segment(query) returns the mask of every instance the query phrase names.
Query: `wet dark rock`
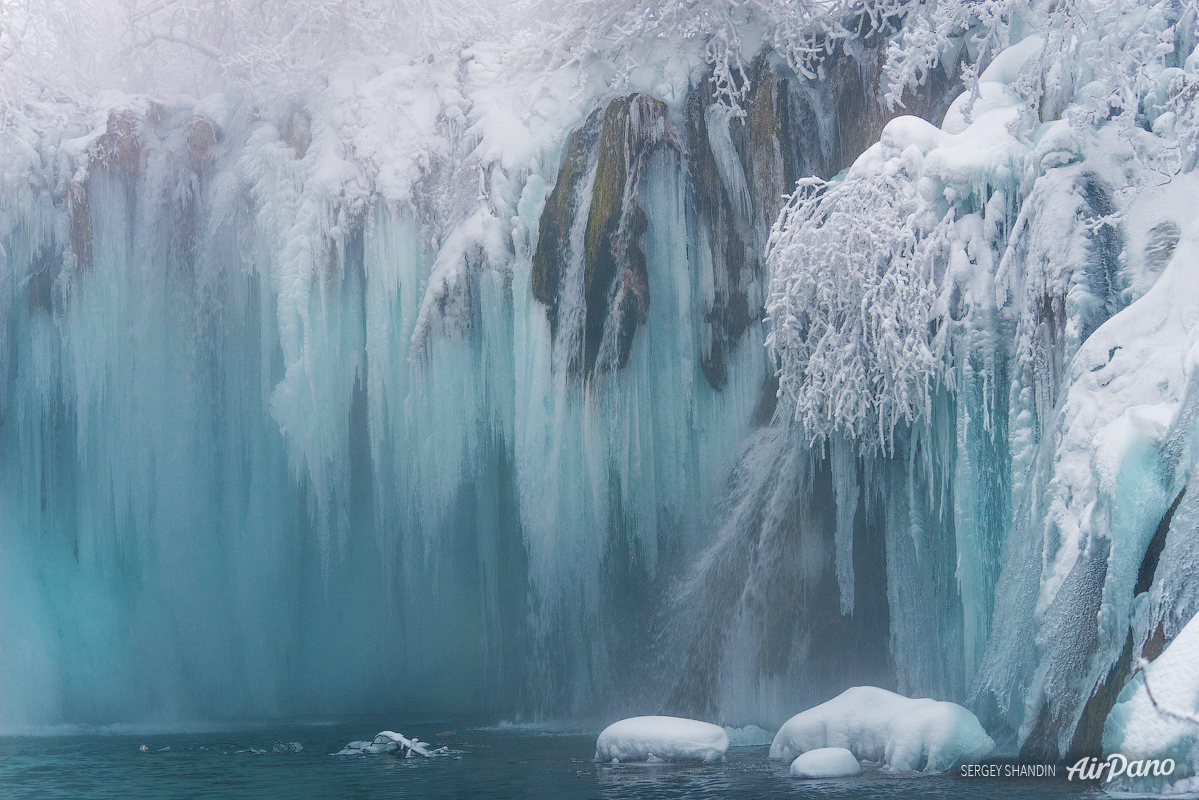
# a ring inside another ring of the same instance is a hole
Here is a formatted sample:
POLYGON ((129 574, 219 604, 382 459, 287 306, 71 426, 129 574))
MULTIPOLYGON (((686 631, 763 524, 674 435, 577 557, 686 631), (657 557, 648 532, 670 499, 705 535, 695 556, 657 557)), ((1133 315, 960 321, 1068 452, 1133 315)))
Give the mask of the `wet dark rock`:
POLYGON ((73 181, 66 185, 66 198, 69 216, 69 239, 77 267, 85 271, 90 270, 93 262, 91 211, 87 184, 73 181))
POLYGON ((60 273, 62 265, 61 253, 54 248, 44 247, 36 254, 32 262, 27 286, 30 317, 39 312, 52 312, 54 305, 54 284, 60 273))
POLYGON ((142 143, 140 135, 140 119, 131 111, 110 111, 105 133, 100 136, 93 147, 92 162, 102 164, 112 170, 134 178, 140 172, 142 143))
POLYGON ((1115 704, 1121 690, 1127 682, 1130 676, 1133 648, 1133 640, 1131 630, 1127 636, 1123 650, 1117 662, 1112 666, 1103 682, 1096 687, 1086 704, 1072 738, 1070 748, 1066 756, 1067 763, 1072 763, 1083 757, 1101 756, 1103 729, 1108 716, 1115 704))
POLYGON ((581 181, 585 180, 588 172, 590 157, 597 140, 601 113, 598 109, 592 113, 585 124, 571 134, 566 146, 566 153, 554 187, 540 217, 538 244, 533 258, 531 280, 533 296, 546 305, 552 332, 556 333, 559 285, 561 278, 568 266, 570 230, 575 221, 581 181))
POLYGON ((197 118, 188 126, 187 139, 189 166, 193 173, 199 174, 205 157, 209 151, 219 141, 219 132, 213 123, 203 118, 197 118))
POLYGON ((666 105, 646 95, 635 94, 613 100, 601 113, 593 113, 586 124, 572 135, 559 177, 542 213, 539 239, 532 266, 532 289, 535 297, 548 306, 547 313, 555 337, 558 332, 562 281, 572 256, 570 232, 582 210, 578 189, 594 164, 595 175, 588 204, 582 247, 584 320, 580 369, 588 376, 598 369, 618 369, 627 363, 636 329, 646 320, 650 299, 647 261, 640 241, 649 224, 636 192, 650 157, 665 142, 678 147, 668 125, 666 105))

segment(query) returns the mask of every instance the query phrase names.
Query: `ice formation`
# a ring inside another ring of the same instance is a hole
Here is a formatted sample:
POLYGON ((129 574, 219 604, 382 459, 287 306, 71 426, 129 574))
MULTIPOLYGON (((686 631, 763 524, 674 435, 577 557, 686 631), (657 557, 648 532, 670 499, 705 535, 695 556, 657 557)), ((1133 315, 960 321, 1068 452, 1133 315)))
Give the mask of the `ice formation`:
POLYGON ((362 755, 393 754, 408 758, 419 756, 427 758, 448 753, 449 748, 445 747, 429 750, 430 744, 414 739, 410 739, 392 731, 384 731, 377 734, 372 741, 352 741, 334 755, 362 755))
POLYGON ((686 761, 712 762, 722 758, 730 744, 729 736, 721 726, 695 720, 664 716, 643 716, 621 720, 606 727, 597 738, 595 760, 603 762, 686 761))
POLYGON ((1144 774, 1118 776, 1113 788, 1132 793, 1160 792, 1172 794, 1194 793, 1199 787, 1199 643, 1199 621, 1193 618, 1155 661, 1146 665, 1123 689, 1107 720, 1103 740, 1104 752, 1121 754, 1130 761, 1172 760, 1172 771, 1156 768, 1151 772, 1138 768, 1144 774))
POLYGON ((753 724, 740 727, 723 726, 729 738, 729 747, 767 746, 773 741, 773 733, 753 724))
POLYGON ((849 749, 838 747, 826 747, 806 751, 795 758, 790 765, 789 771, 791 775, 802 778, 821 778, 848 777, 861 774, 861 767, 857 759, 849 749))
MULTIPOLYGON (((909 698, 875 687, 851 687, 835 698, 791 717, 780 729, 771 745, 770 758, 789 762, 810 751, 833 749, 849 750, 857 760, 883 763, 887 769, 897 772, 917 771, 930 773, 946 771, 962 763, 971 763, 990 754, 995 745, 972 712, 956 704, 942 701, 909 698)), ((816 768, 825 763, 822 757, 814 760, 811 766, 816 768)))
MULTIPOLYGON (((252 2, 222 3, 223 27, 170 17, 176 35, 117 53, 85 16, 107 0, 45 8, 82 42, 98 51, 96 86, 52 59, 48 41, 6 40, 0 94, 0 730, 55 723, 368 711, 381 705, 558 717, 659 706, 665 713, 774 726, 787 714, 864 683, 968 705, 996 739, 1039 761, 1098 751, 1107 715, 1136 664, 1164 652, 1199 608, 1196 394, 1197 18, 1194 0, 1131 4, 1064 2, 726 3, 524 2, 504 13, 465 8, 453 30, 396 15, 396 3, 314 0, 255 28, 252 2), (147 93, 116 93, 100 83, 124 63, 147 93)), ((128 39, 142 43, 171 5, 147 3, 128 39)))

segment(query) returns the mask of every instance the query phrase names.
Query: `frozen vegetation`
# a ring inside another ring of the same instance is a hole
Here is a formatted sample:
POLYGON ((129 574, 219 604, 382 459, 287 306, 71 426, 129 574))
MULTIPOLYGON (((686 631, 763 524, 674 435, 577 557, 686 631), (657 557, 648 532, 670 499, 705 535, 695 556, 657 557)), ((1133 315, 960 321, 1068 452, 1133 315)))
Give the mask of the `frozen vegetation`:
POLYGON ((644 716, 621 720, 606 727, 597 738, 595 760, 604 762, 689 761, 713 762, 722 758, 730 745, 730 737, 721 726, 695 720, 664 716, 644 716))
POLYGON ((767 727, 863 683, 944 701, 928 734, 898 733, 896 757, 877 718, 860 720, 879 753, 854 755, 902 769, 941 769, 987 739, 1039 762, 1125 745, 1144 716, 1142 661, 1185 706, 1168 660, 1199 605, 1199 385, 1199 150, 1199 62, 1195 0, 947 0, 460 3, 221 0, 21 2, 0 5, 0 719, 0 731, 47 724, 366 711, 384 704, 542 717, 619 713, 633 707, 767 727))
POLYGON ((775 760, 792 761, 791 774, 810 773, 809 777, 825 777, 814 773, 846 763, 836 752, 849 752, 856 760, 880 763, 893 772, 944 772, 964 763, 974 763, 990 754, 995 745, 972 713, 957 704, 941 701, 907 698, 876 687, 863 686, 848 689, 837 697, 794 716, 781 727, 771 746, 770 757, 775 760), (817 754, 801 763, 799 759, 811 752, 817 754))

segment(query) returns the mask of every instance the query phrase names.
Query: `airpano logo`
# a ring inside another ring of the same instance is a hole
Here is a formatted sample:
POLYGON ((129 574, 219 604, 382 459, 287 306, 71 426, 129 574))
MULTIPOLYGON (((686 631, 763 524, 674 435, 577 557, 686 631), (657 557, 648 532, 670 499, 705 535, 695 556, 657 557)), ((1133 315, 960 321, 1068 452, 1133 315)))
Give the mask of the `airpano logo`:
POLYGON ((1067 769, 1068 780, 1097 780, 1107 783, 1121 776, 1135 778, 1168 776, 1173 773, 1175 766, 1174 760, 1169 758, 1162 760, 1155 759, 1130 761, 1122 754, 1110 754, 1105 761, 1095 757, 1085 757, 1080 759, 1072 766, 1067 769))

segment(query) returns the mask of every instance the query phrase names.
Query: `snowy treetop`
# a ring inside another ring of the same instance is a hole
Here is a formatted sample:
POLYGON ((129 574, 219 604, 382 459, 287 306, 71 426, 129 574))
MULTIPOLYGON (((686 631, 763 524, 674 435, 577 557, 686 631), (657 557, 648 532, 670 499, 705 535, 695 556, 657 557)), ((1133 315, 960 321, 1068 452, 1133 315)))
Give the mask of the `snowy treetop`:
MULTIPOLYGON (((1199 89, 1193 45, 1197 29, 1196 3, 1167 1, 1150 4, 1112 2, 929 4, 909 10, 903 29, 890 39, 884 75, 890 85, 887 102, 900 102, 904 89, 926 80, 933 64, 958 63, 965 89, 946 114, 940 129, 909 116, 893 120, 879 141, 833 182, 802 180, 775 225, 769 252, 772 274, 770 343, 780 363, 780 398, 812 440, 823 440, 840 429, 867 447, 888 448, 895 426, 927 419, 936 391, 954 384, 952 330, 971 329, 970 314, 1009 314, 1026 333, 1036 327, 1038 310, 1021 304, 1040 293, 1061 297, 1074 321, 1066 325, 1067 357, 1094 328, 1092 308, 1116 309, 1121 288, 1106 278, 1092 280, 1079 249, 1064 232, 1076 224, 1074 204, 1056 225, 1041 226, 1041 218, 1059 211, 1039 199, 1077 178, 1086 198, 1084 239, 1114 235, 1124 209, 1144 190, 1195 168, 1199 112, 1194 101, 1199 89), (1069 173, 1057 170, 1086 160, 1090 171, 1069 173), (1108 200, 1100 184, 1112 187, 1114 199, 1108 200)), ((1035 361, 1031 339, 1022 339, 1022 356, 1035 361)), ((1140 278, 1130 274, 1114 279, 1136 284, 1140 278)))

